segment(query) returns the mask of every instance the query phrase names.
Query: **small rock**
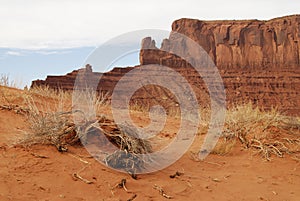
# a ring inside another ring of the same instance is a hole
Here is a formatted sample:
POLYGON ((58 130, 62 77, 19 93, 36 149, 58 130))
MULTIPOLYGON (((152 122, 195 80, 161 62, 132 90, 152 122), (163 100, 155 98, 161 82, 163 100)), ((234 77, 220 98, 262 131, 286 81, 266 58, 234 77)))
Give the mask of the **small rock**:
POLYGON ((65 198, 65 195, 61 195, 63 194, 59 195, 60 198, 65 198))
POLYGON ((222 181, 217 178, 213 178, 215 179, 212 179, 212 181, 216 182, 220 182, 222 181))

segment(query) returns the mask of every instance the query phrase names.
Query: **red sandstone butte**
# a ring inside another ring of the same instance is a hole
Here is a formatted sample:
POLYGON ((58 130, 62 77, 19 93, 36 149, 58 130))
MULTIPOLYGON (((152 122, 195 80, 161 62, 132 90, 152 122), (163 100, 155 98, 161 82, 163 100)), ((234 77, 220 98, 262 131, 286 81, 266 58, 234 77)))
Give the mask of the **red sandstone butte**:
MULTIPOLYGON (((276 106, 281 111, 288 114, 299 115, 300 113, 300 40, 300 14, 272 19, 267 21, 251 20, 204 21, 193 19, 180 19, 173 22, 171 30, 183 34, 197 42, 209 55, 219 70, 224 83, 226 94, 226 100, 228 105, 238 104, 250 101, 262 108, 269 109, 276 106)), ((205 85, 197 72, 186 62, 180 58, 165 52, 175 47, 172 35, 163 41, 161 48, 147 49, 141 49, 140 54, 140 61, 141 65, 153 64, 160 64, 171 67, 182 75, 191 83, 200 103, 207 102, 208 94, 205 85)), ((139 66, 135 67, 121 68, 115 68, 111 71, 102 74, 93 72, 90 67, 84 70, 91 75, 88 78, 97 80, 98 76, 103 75, 97 89, 111 93, 119 79, 133 68, 139 68, 139 66)), ((64 76, 48 76, 45 81, 37 80, 32 82, 32 87, 36 86, 45 85, 54 88, 61 88, 67 90, 73 89, 74 81, 78 71, 74 71, 64 76)), ((174 99, 174 105, 176 105, 176 101, 172 95, 167 90, 154 86, 149 86, 146 94, 144 89, 138 90, 133 99, 139 101, 143 100, 149 104, 154 97, 159 98, 163 101, 167 97, 174 99)), ((155 42, 149 37, 142 40, 142 47, 146 48, 155 46, 155 42)))

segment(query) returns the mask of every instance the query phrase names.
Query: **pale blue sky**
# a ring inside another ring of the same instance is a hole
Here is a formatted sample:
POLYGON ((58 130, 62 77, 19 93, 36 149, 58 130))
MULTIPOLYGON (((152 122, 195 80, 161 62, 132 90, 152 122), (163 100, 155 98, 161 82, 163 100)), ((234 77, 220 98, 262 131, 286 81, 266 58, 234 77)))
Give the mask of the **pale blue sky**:
MULTIPOLYGON (((300 14, 300 0, 253 0, 249 1, 233 0, 223 1, 219 0, 203 1, 196 0, 168 1, 154 0, 150 1, 130 0, 113 0, 109 1, 87 0, 0 0, 0 24, 1 28, 0 35, 0 74, 8 74, 12 79, 23 80, 23 85, 29 84, 32 79, 44 79, 47 74, 64 74, 80 67, 88 56, 97 46, 114 37, 127 32, 143 29, 157 29, 170 30, 171 24, 174 20, 185 17, 205 20, 226 19, 269 19, 285 15, 300 14)), ((138 63, 138 58, 132 56, 122 61, 118 65, 132 65, 138 63)))

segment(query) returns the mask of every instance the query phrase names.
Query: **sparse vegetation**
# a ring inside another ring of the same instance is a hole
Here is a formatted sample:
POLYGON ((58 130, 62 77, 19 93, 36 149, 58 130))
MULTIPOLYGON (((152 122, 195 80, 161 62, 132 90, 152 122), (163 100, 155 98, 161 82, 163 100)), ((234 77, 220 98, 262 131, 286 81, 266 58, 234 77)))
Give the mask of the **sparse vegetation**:
POLYGON ((214 148, 211 153, 214 154, 220 155, 224 155, 230 153, 234 147, 237 143, 237 140, 236 139, 232 139, 220 138, 218 142, 214 148))
MULTIPOLYGON (((59 151, 67 151, 67 145, 78 144, 85 141, 85 139, 94 129, 101 134, 121 150, 105 158, 106 163, 113 167, 122 166, 121 162, 126 163, 123 159, 129 160, 137 164, 128 163, 131 166, 141 167, 142 159, 134 158, 140 153, 147 153, 151 152, 151 142, 139 139, 136 131, 124 125, 124 128, 119 128, 110 120, 106 119, 105 115, 101 115, 101 111, 107 103, 108 98, 107 94, 101 95, 92 92, 80 93, 74 101, 88 101, 92 105, 87 105, 85 111, 72 110, 72 93, 59 90, 54 90, 47 87, 40 87, 24 91, 15 91, 2 87, 0 91, 1 95, 1 102, 0 109, 12 110, 27 116, 31 131, 28 135, 19 142, 24 145, 41 144, 46 144, 55 145, 59 151), (76 126, 73 121, 74 114, 84 116, 82 123, 76 126), (88 111, 94 111, 91 116, 88 111), (126 153, 132 153, 130 156, 126 153)), ((230 152, 236 145, 241 144, 244 148, 255 150, 269 161, 272 155, 282 157, 286 154, 296 154, 300 152, 300 118, 287 116, 280 113, 275 109, 263 111, 249 103, 243 105, 239 105, 228 110, 224 129, 221 137, 212 153, 222 155, 230 152)), ((208 125, 209 115, 209 109, 201 109, 202 118, 201 125, 204 134, 208 125)), ((145 112, 144 108, 138 108, 138 110, 145 112)))
POLYGON ((1 74, 0 79, 0 85, 3 86, 7 86, 8 87, 10 85, 9 76, 4 74, 1 74))
POLYGON ((67 91, 60 89, 53 89, 46 85, 47 86, 36 86, 30 89, 28 92, 33 95, 43 96, 43 97, 61 100, 63 98, 65 100, 71 100, 72 94, 72 92, 71 91, 67 91))
POLYGON ((299 118, 295 117, 286 116, 277 111, 275 108, 269 111, 264 111, 254 106, 251 102, 246 104, 237 106, 227 111, 226 121, 224 131, 218 144, 213 152, 224 154, 229 152, 237 139, 246 148, 251 148, 257 150, 265 159, 270 160, 270 155, 276 155, 282 158, 284 154, 288 154, 300 152, 300 137, 294 133, 299 133, 300 127, 300 123, 299 118))
POLYGON ((55 105, 37 103, 32 96, 28 96, 25 101, 28 108, 28 112, 27 116, 31 131, 31 133, 28 133, 21 143, 28 145, 37 144, 49 144, 54 145, 61 151, 67 150, 65 146, 67 136, 72 134, 74 125, 71 118, 72 112, 70 109, 66 109, 71 106, 65 105, 66 100, 63 96, 55 101, 54 100, 55 105))
POLYGON ((21 85, 22 87, 22 81, 12 80, 8 77, 10 76, 6 74, 1 74, 0 77, 0 86, 2 86, 14 88, 20 88, 21 85))

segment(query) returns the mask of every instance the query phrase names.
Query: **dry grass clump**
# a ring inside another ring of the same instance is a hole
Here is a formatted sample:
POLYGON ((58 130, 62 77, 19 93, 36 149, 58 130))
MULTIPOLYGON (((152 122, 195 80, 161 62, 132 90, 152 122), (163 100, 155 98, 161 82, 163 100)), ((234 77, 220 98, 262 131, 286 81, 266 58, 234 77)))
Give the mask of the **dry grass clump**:
POLYGON ((50 88, 50 87, 46 85, 47 86, 35 86, 28 91, 28 93, 34 96, 40 96, 48 98, 55 99, 59 100, 63 98, 65 100, 71 100, 72 96, 72 92, 71 91, 67 91, 60 89, 56 89, 50 88))
POLYGON ((89 121, 94 121, 97 115, 101 115, 103 107, 107 105, 109 101, 109 97, 108 93, 96 92, 96 91, 92 89, 88 89, 84 90, 75 89, 74 93, 73 91, 72 102, 74 107, 73 110, 80 110, 81 113, 80 116, 77 116, 80 121, 84 121, 81 123, 85 123, 89 121))
POLYGON ((19 80, 12 80, 8 77, 10 76, 6 74, 1 74, 0 77, 0 86, 2 86, 14 88, 20 88, 22 85, 23 84, 21 80, 17 81, 19 80))
POLYGON ((269 161, 271 155, 276 155, 282 158, 284 154, 291 154, 300 152, 300 137, 299 139, 300 123, 299 118, 282 115, 275 108, 268 111, 261 110, 257 107, 255 107, 250 103, 238 106, 228 110, 226 120, 224 131, 220 140, 223 141, 223 145, 216 146, 215 152, 224 153, 228 153, 233 146, 232 145, 237 138, 246 148, 252 148, 257 150, 264 157, 269 161))
POLYGON ((40 144, 52 145, 56 146, 59 151, 67 151, 66 145, 67 141, 70 145, 73 142, 67 139, 67 138, 74 134, 74 124, 72 121, 72 111, 66 109, 66 106, 64 106, 64 99, 60 99, 55 106, 51 106, 46 104, 37 106, 36 101, 32 97, 28 97, 26 101, 28 109, 27 117, 30 127, 31 132, 27 134, 25 138, 18 142, 25 145, 40 144))
MULTIPOLYGON (((54 90, 47 87, 36 87, 28 91, 28 95, 26 98, 26 105, 28 109, 28 114, 27 114, 29 125, 30 125, 31 133, 27 134, 25 139, 24 139, 19 143, 26 145, 39 144, 43 144, 52 145, 56 146, 59 151, 67 151, 67 145, 80 144, 80 139, 82 138, 79 125, 75 125, 73 118, 76 113, 84 114, 86 116, 83 112, 78 110, 74 111, 72 107, 72 93, 61 90, 54 90)), ((98 109, 103 102, 100 97, 94 96, 89 98, 95 98, 94 106, 98 109)), ((87 95, 92 96, 92 93, 87 95)))
POLYGON ((83 91, 76 91, 77 95, 72 98, 67 93, 59 90, 55 91, 45 88, 39 88, 29 92, 32 95, 26 98, 26 104, 29 111, 27 115, 30 126, 31 133, 27 134, 26 138, 22 140, 18 143, 29 146, 35 144, 54 145, 60 151, 67 151, 67 145, 84 144, 98 142, 104 137, 110 141, 114 146, 118 148, 114 153, 106 156, 103 160, 108 165, 114 168, 125 170, 133 174, 139 168, 143 168, 144 160, 138 155, 152 152, 151 144, 146 140, 140 139, 136 130, 126 125, 122 125, 119 127, 113 122, 105 117, 104 115, 100 115, 101 109, 106 103, 107 99, 107 95, 101 95, 97 94, 91 90, 83 91), (76 104, 82 104, 81 107, 72 108, 72 101, 76 104), (74 117, 79 117, 80 121, 73 122, 74 117))
POLYGON ((4 74, 1 74, 0 77, 0 86, 4 86, 9 87, 10 85, 9 76, 4 74))
POLYGON ((225 155, 231 152, 234 147, 237 143, 237 140, 235 138, 231 139, 229 139, 221 137, 218 142, 214 148, 211 152, 213 154, 221 155, 225 155))

